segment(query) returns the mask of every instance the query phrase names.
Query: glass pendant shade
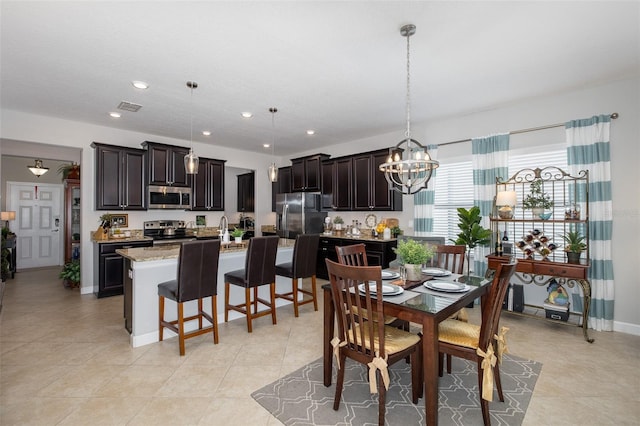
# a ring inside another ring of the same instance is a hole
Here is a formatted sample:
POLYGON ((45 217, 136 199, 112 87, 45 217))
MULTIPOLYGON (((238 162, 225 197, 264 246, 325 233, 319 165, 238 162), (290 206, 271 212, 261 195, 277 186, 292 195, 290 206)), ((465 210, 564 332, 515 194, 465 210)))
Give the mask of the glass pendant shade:
POLYGON ((43 167, 43 163, 42 160, 37 159, 34 166, 27 166, 27 167, 35 176, 39 177, 43 175, 47 172, 48 172, 49 168, 45 167, 43 167))
POLYGON ((199 166, 199 158, 193 151, 191 148, 189 152, 184 158, 184 162, 185 168, 187 174, 197 174, 199 166))
POLYGON ((278 181, 278 169, 275 163, 273 163, 269 166, 268 170, 268 174, 270 182, 274 183, 278 181))

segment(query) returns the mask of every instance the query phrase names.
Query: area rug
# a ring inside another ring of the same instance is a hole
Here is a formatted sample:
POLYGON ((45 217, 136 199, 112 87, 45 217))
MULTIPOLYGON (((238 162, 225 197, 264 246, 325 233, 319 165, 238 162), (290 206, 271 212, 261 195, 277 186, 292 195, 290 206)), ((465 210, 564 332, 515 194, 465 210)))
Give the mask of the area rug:
MULTIPOLYGON (((339 410, 333 410, 336 374, 335 365, 331 387, 325 387, 323 383, 323 364, 321 358, 301 368, 254 392, 251 396, 281 422, 286 425, 377 425, 378 402, 377 395, 370 395, 365 366, 347 359, 347 370, 345 374, 345 385, 339 410)), ((483 425, 478 396, 476 364, 454 357, 451 375, 445 373, 439 382, 439 425, 483 425)), ((495 394, 490 406, 491 421, 493 425, 521 425, 543 364, 506 354, 500 369, 505 402, 500 402, 495 394)), ((390 367, 391 384, 387 396, 385 421, 387 425, 414 425, 425 424, 424 399, 420 399, 416 406, 411 401, 410 365, 401 361, 390 367)))

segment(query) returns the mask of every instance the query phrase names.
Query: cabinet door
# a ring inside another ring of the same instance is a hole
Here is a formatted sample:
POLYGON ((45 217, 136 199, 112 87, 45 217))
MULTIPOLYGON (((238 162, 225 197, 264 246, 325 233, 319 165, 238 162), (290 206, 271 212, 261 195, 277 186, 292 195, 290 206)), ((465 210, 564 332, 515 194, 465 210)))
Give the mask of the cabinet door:
POLYGON ((335 203, 333 196, 333 189, 335 169, 335 161, 323 161, 322 164, 322 175, 321 198, 321 210, 332 210, 335 203))
POLYGON ((169 171, 169 167, 171 159, 171 152, 168 146, 163 146, 149 145, 148 149, 149 163, 149 184, 154 185, 171 185, 171 179, 169 171))
POLYGON ((192 210, 206 210, 208 206, 209 194, 207 182, 208 180, 208 162, 200 160, 198 168, 198 172, 192 181, 192 195, 193 199, 192 204, 192 210))
POLYGON ((186 174, 186 169, 184 163, 184 157, 188 154, 189 150, 185 148, 177 147, 172 147, 170 154, 170 166, 169 171, 171 179, 172 185, 178 187, 190 187, 190 175, 186 174))
POLYGON ((371 160, 371 201, 372 209, 379 210, 385 210, 402 211, 402 193, 391 189, 383 173, 379 170, 379 166, 387 161, 389 154, 387 150, 372 153, 371 160))
POLYGON ((131 210, 146 210, 146 197, 145 182, 144 178, 146 169, 145 166, 145 152, 142 150, 133 149, 131 150, 124 150, 122 153, 123 168, 122 185, 122 209, 131 210))
POLYGON ((306 191, 305 167, 305 163, 303 159, 299 159, 292 162, 291 169, 291 189, 293 192, 306 191))
POLYGON ((213 160, 209 162, 207 167, 208 171, 208 181, 210 188, 210 196, 209 209, 216 211, 224 211, 224 162, 222 161, 213 160))
POLYGON ((238 187, 237 208, 238 212, 254 212, 254 173, 247 173, 249 174, 238 175, 238 187))
POLYGON ((100 261, 100 285, 98 297, 110 296, 123 294, 123 273, 124 269, 123 264, 123 259, 120 255, 114 254, 116 255, 102 255, 100 261))
POLYGON ((99 145, 95 149, 96 161, 96 210, 100 210, 121 209, 121 188, 122 184, 121 179, 121 153, 119 148, 99 145))
POLYGON ((305 160, 305 191, 320 191, 321 187, 321 161, 320 157, 313 157, 305 160))
POLYGON ((278 182, 279 188, 278 193, 292 193, 292 166, 279 168, 278 182))
POLYGON ((368 155, 354 156, 353 159, 353 172, 354 180, 353 209, 356 210, 369 210, 373 207, 370 199, 371 185, 371 179, 370 175, 371 165, 371 156, 367 154, 368 155))
POLYGON ((334 195, 333 199, 335 204, 334 209, 339 210, 350 210, 352 205, 352 158, 336 159, 335 168, 335 172, 333 189, 334 195))

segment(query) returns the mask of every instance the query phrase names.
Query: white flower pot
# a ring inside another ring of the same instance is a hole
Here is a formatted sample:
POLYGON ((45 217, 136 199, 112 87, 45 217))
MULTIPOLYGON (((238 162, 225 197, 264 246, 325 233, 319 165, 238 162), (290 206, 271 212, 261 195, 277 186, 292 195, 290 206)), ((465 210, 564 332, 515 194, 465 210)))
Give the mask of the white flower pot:
POLYGON ((238 244, 242 243, 242 237, 234 237, 235 239, 235 243, 238 244))

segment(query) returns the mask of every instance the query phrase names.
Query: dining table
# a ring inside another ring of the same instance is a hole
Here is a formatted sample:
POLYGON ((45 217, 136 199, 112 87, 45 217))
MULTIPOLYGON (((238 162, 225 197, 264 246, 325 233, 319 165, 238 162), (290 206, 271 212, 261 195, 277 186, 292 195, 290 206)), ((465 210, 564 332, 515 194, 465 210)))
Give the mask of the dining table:
MULTIPOLYGON (((383 270, 383 283, 402 288, 401 292, 395 291, 392 296, 383 294, 383 304, 384 314, 422 325, 422 339, 425 417, 426 425, 438 425, 438 381, 439 377, 438 360, 438 324, 453 315, 459 310, 480 298, 482 307, 488 293, 491 281, 483 278, 450 273, 445 276, 433 276, 423 272, 418 281, 408 281, 397 278, 394 270, 383 270), (385 275, 396 279, 384 280, 385 275)), ((328 387, 332 383, 333 348, 331 344, 335 331, 335 309, 332 298, 330 283, 322 286, 324 293, 324 308, 323 363, 324 385, 328 387)))

